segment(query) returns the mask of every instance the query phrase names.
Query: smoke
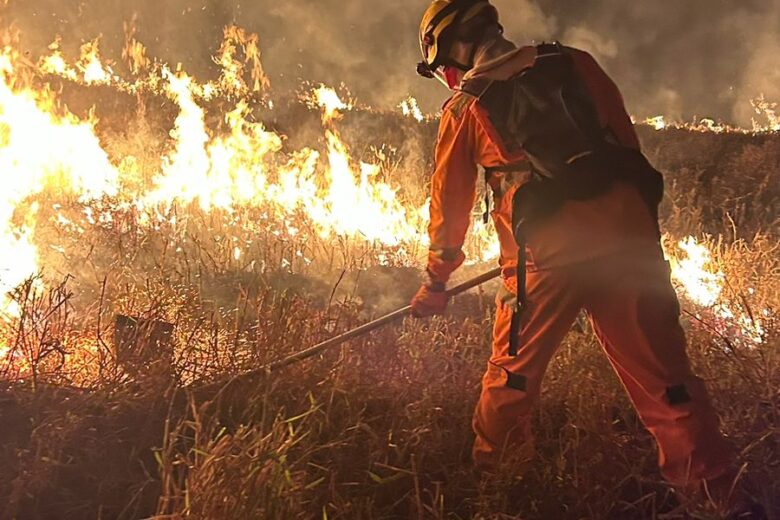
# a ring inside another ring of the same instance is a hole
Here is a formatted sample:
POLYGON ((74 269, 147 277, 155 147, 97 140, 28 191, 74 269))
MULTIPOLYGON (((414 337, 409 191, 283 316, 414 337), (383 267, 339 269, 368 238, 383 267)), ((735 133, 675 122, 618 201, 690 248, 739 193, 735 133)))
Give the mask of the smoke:
POLYGON ((752 112, 750 101, 763 93, 768 100, 780 100, 780 62, 776 57, 780 47, 780 0, 690 0, 683 2, 660 0, 649 2, 625 2, 621 0, 584 0, 576 3, 557 0, 538 0, 544 12, 556 12, 559 28, 555 37, 580 39, 576 43, 593 52, 620 85, 630 111, 638 117, 661 115, 690 120, 694 117, 712 117, 750 127, 752 112), (597 39, 577 38, 571 27, 583 28, 596 35, 597 39))
POLYGON ((575 26, 566 30, 562 41, 570 46, 578 48, 587 49, 597 60, 602 62, 617 56, 618 52, 618 45, 614 40, 608 39, 596 32, 584 27, 575 26))
MULTIPOLYGON (((134 0, 10 0, 2 15, 5 23, 13 22, 21 31, 23 46, 32 57, 42 53, 57 33, 63 37, 64 51, 73 53, 81 42, 100 36, 104 55, 119 61, 124 38, 123 24, 137 15, 138 38, 148 46, 151 55, 172 63, 181 62, 185 69, 205 79, 217 73, 210 57, 218 47, 223 26, 233 22, 260 35, 264 64, 277 92, 295 91, 302 80, 338 85, 344 83, 361 102, 390 110, 411 93, 427 112, 435 112, 448 94, 441 86, 415 76, 414 67, 419 58, 417 31, 419 17, 427 4, 426 0, 396 0, 388 3, 363 0, 287 0, 283 2, 267 0, 134 0)), ((639 118, 661 114, 675 118, 711 117, 749 126, 753 112, 749 101, 763 93, 769 101, 780 101, 780 0, 707 0, 631 2, 620 0, 495 0, 508 36, 518 43, 555 39, 589 50, 613 76, 622 89, 630 112, 639 118)))

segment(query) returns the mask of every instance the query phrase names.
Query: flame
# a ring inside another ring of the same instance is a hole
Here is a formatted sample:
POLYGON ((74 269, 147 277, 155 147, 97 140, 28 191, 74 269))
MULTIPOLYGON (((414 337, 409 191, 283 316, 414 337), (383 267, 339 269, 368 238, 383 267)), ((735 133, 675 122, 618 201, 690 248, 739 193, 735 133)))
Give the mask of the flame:
POLYGON ((399 108, 401 109, 403 115, 414 119, 419 122, 422 122, 426 119, 420 108, 416 99, 410 96, 399 104, 399 108))
POLYGON ((378 166, 364 163, 360 164, 359 176, 354 174, 349 162, 349 156, 345 146, 335 131, 329 129, 326 134, 328 149, 329 174, 330 186, 325 200, 330 210, 328 218, 332 220, 332 227, 338 234, 359 235, 371 241, 376 240, 386 245, 395 246, 404 241, 415 240, 419 242, 427 242, 427 234, 422 231, 420 222, 415 222, 414 214, 408 216, 406 210, 397 197, 398 190, 381 181, 375 181, 381 171, 378 166))
POLYGON ((717 302, 723 288, 724 276, 723 272, 713 265, 709 249, 702 244, 698 243, 694 237, 690 236, 678 242, 678 246, 684 253, 683 258, 672 258, 672 270, 673 278, 681 284, 686 296, 699 305, 709 308, 717 302))
POLYGON ((66 193, 76 194, 83 199, 96 198, 106 195, 116 195, 118 188, 118 173, 109 160, 94 132, 94 121, 80 121, 70 114, 55 115, 55 101, 45 94, 30 90, 15 91, 11 86, 15 77, 14 54, 7 48, 0 56, 0 129, 2 136, 0 147, 0 169, 3 173, 4 185, 0 195, 0 245, 4 253, 0 261, 0 299, 0 311, 8 312, 10 303, 5 295, 25 279, 38 270, 36 249, 33 244, 35 204, 29 206, 26 213, 21 214, 29 197, 54 186, 66 193), (21 215, 23 225, 15 225, 21 215))
POLYGON ((148 205, 157 205, 176 200, 189 202, 197 200, 206 211, 220 199, 220 191, 211 181, 219 181, 209 174, 210 162, 206 145, 210 141, 204 125, 204 110, 194 101, 191 91, 192 79, 183 74, 177 75, 166 68, 162 71, 164 79, 168 81, 168 90, 178 104, 180 111, 171 135, 176 144, 173 153, 163 159, 163 173, 155 178, 156 188, 144 198, 148 205))
MULTIPOLYGON (((334 236, 359 237, 367 241, 377 241, 384 245, 395 246, 405 242, 424 242, 427 238, 425 223, 411 215, 398 196, 399 190, 380 180, 381 168, 377 165, 365 163, 355 164, 337 131, 331 127, 326 130, 327 166, 324 179, 317 179, 316 170, 319 153, 309 150, 300 152, 276 173, 276 182, 272 181, 266 160, 274 158, 282 149, 282 139, 276 134, 265 130, 262 124, 247 122, 248 105, 242 103, 226 117, 231 133, 227 138, 211 139, 205 127, 203 109, 195 102, 192 92, 193 84, 191 78, 166 71, 169 88, 180 108, 172 135, 176 143, 174 152, 165 158, 161 173, 155 180, 155 189, 144 198, 144 206, 156 206, 174 201, 199 203, 201 209, 207 211, 213 208, 230 209, 241 204, 269 205, 278 211, 290 214, 302 208, 323 238, 334 236)), ((323 118, 327 123, 337 116, 338 111, 349 107, 331 88, 319 87, 311 96, 323 109, 323 118)))
POLYGON ((42 58, 39 64, 40 71, 55 75, 74 81, 78 80, 78 75, 76 71, 69 66, 64 58, 60 49, 61 41, 58 39, 49 45, 50 55, 42 58))
MULTIPOLYGON (((723 335, 730 334, 751 344, 756 345, 764 343, 765 330, 760 316, 754 316, 744 308, 741 302, 732 301, 724 294, 725 274, 715 263, 710 249, 694 237, 689 236, 675 244, 682 254, 666 251, 670 259, 672 279, 679 285, 682 295, 697 306, 708 311, 712 316, 714 329, 723 335)), ((761 314, 768 317, 772 314, 766 308, 761 314)))
POLYGON ((112 69, 101 61, 99 49, 99 39, 88 42, 82 45, 80 51, 80 57, 74 68, 67 64, 60 48, 61 41, 59 38, 49 45, 50 55, 43 57, 39 63, 39 68, 42 72, 59 76, 72 81, 78 81, 86 85, 109 84, 116 81, 112 69))
MULTIPOLYGON (((243 94, 269 86, 260 66, 257 38, 234 27, 227 27, 223 44, 215 60, 224 71, 217 83, 200 84, 183 72, 175 73, 165 66, 156 68, 146 56, 144 47, 134 39, 134 25, 126 28, 125 58, 135 72, 151 68, 150 77, 127 81, 115 75, 100 59, 98 40, 84 44, 74 67, 65 62, 59 38, 50 47, 50 54, 39 61, 39 71, 86 85, 97 84, 110 85, 122 91, 136 92, 144 87, 168 96, 180 109, 171 134, 172 144, 148 191, 127 194, 138 209, 152 212, 179 203, 196 203, 201 210, 234 210, 242 204, 268 208, 284 218, 288 233, 295 234, 300 230, 290 219, 303 212, 320 237, 350 237, 410 252, 427 246, 427 203, 415 204, 403 199, 398 188, 385 181, 382 165, 354 161, 333 123, 344 111, 353 109, 353 101, 344 101, 335 90, 322 85, 310 92, 310 105, 321 110, 327 151, 324 166, 318 152, 308 149, 284 153, 282 136, 266 130, 261 123, 250 121, 249 104, 242 98, 225 118, 230 133, 213 137, 205 125, 206 112, 198 100, 218 95, 243 94), (247 65, 237 63, 239 47, 247 65), (252 84, 243 82, 248 73, 252 84)), ((4 195, 0 222, 10 223, 1 227, 5 250, 16 252, 5 261, 2 289, 5 293, 38 269, 36 249, 33 244, 34 224, 17 229, 10 224, 21 202, 51 186, 88 198, 117 195, 121 180, 132 181, 134 157, 117 158, 119 166, 113 166, 95 134, 95 121, 79 121, 73 114, 56 115, 55 100, 30 89, 14 90, 13 57, 8 53, 3 62, 3 83, 0 94, 3 109, 4 139, 0 157, 9 172, 29 172, 11 177, 20 184, 4 195), (53 143, 41 150, 40 142, 53 143)), ((495 258, 497 242, 488 228, 475 227, 477 258, 495 258)), ((414 117, 422 116, 414 99, 406 100, 414 117)), ((84 208, 87 221, 96 223, 91 208, 84 208)))
POLYGON ((767 120, 767 124, 762 124, 753 119, 753 132, 780 132, 780 115, 777 111, 778 103, 771 103, 766 100, 762 93, 758 98, 750 101, 757 115, 762 116, 767 120))
POLYGON ((645 120, 645 124, 652 126, 656 130, 662 130, 667 127, 667 123, 664 117, 659 115, 645 120))
POLYGON ((343 101, 337 92, 333 89, 324 85, 321 85, 313 90, 308 96, 304 96, 304 100, 311 106, 322 110, 323 123, 328 123, 339 116, 340 112, 354 109, 352 102, 347 102, 343 101))
POLYGON ((242 28, 232 25, 225 28, 223 43, 215 60, 222 70, 220 81, 222 92, 231 92, 237 95, 245 95, 250 92, 260 92, 269 88, 270 83, 263 69, 260 58, 259 39, 257 35, 248 33, 242 28), (250 71, 251 85, 244 79, 248 67, 250 71), (240 46, 244 56, 244 60, 238 60, 237 55, 240 46))
POLYGON ((81 57, 76 66, 83 76, 84 83, 88 85, 101 84, 110 84, 113 73, 110 67, 105 66, 100 59, 99 50, 99 40, 96 40, 83 44, 81 48, 81 57))
MULTIPOLYGON (((643 123, 659 131, 672 128, 698 132, 755 134, 762 133, 780 132, 780 116, 777 112, 778 104, 767 101, 762 93, 758 98, 751 100, 750 102, 756 114, 767 122, 763 123, 753 119, 751 129, 740 128, 709 118, 704 118, 691 123, 681 122, 671 122, 661 115, 645 119, 643 123)), ((635 122, 633 116, 631 122, 635 122)))

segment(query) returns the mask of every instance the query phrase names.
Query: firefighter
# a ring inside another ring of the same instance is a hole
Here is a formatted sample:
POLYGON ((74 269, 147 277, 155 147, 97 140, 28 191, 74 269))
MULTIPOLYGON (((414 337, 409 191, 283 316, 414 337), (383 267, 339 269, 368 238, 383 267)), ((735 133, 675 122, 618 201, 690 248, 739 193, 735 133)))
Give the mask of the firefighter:
POLYGON ((657 209, 662 193, 662 180, 639 152, 639 143, 618 88, 588 53, 558 44, 518 47, 504 38, 496 8, 484 0, 434 0, 425 12, 419 33, 423 58, 417 69, 422 76, 438 79, 455 93, 442 108, 431 188, 427 279, 411 303, 417 318, 444 313, 447 303, 445 286, 452 273, 465 261, 462 250, 483 169, 493 200, 491 215, 500 241, 503 286, 497 297, 492 349, 473 420, 474 434, 473 459, 477 468, 492 469, 509 460, 528 458, 533 454, 531 418, 547 365, 582 309, 587 313, 601 345, 642 420, 657 442, 660 470, 667 481, 681 489, 729 487, 736 452, 719 432, 719 422, 702 380, 692 372, 686 352, 686 338, 679 322, 680 309, 660 243, 657 209), (544 85, 564 85, 552 96, 544 85), (534 104, 533 91, 546 102, 534 104))

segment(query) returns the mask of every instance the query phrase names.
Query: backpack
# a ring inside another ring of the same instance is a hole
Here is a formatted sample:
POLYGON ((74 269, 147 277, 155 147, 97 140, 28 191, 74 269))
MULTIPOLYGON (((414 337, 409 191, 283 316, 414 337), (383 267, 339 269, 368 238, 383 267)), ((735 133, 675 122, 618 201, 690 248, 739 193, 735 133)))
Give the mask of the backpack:
POLYGON ((616 179, 627 180, 635 184, 657 223, 659 204, 663 195, 663 177, 650 164, 641 152, 620 145, 610 130, 602 128, 596 105, 586 85, 577 71, 569 49, 557 43, 537 45, 537 54, 534 64, 508 80, 495 80, 479 77, 464 81, 460 90, 478 98, 508 152, 513 155, 523 152, 528 162, 486 170, 486 183, 492 172, 532 171, 531 180, 521 184, 515 192, 512 207, 513 234, 518 246, 517 282, 518 292, 510 327, 509 356, 517 355, 522 310, 526 307, 526 252, 524 234, 527 227, 553 214, 568 200, 584 200, 596 197, 608 191, 616 179))
MULTIPOLYGON (((638 186, 651 212, 657 218, 658 207, 663 195, 663 178, 639 151, 621 146, 609 130, 602 128, 595 102, 576 68, 569 49, 557 43, 537 45, 537 56, 533 65, 508 80, 495 80, 477 77, 466 81, 461 87, 462 91, 477 97, 510 154, 524 153, 528 161, 521 168, 532 171, 532 179, 518 188, 513 203, 513 225, 516 239, 520 245, 524 227, 554 213, 568 200, 583 200, 596 197, 608 191, 616 179, 628 180, 638 186)), ((495 170, 512 171, 512 165, 485 172, 489 176, 495 170)))

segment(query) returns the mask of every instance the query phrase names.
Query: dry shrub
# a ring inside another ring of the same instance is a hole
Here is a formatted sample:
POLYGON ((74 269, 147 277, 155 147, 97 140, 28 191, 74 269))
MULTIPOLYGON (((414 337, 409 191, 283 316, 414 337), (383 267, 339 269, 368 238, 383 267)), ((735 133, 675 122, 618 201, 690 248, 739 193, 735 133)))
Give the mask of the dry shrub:
POLYGON ((179 422, 170 432, 166 432, 164 446, 156 453, 163 490, 157 508, 157 516, 166 518, 183 517, 204 519, 219 518, 290 518, 306 511, 300 499, 305 482, 303 469, 290 455, 291 449, 305 438, 304 425, 306 415, 288 419, 274 417, 268 430, 263 424, 241 425, 231 430, 221 425, 213 413, 208 413, 209 403, 200 406, 190 400, 190 417, 179 422))

